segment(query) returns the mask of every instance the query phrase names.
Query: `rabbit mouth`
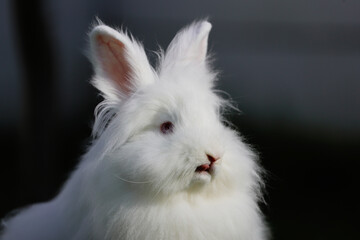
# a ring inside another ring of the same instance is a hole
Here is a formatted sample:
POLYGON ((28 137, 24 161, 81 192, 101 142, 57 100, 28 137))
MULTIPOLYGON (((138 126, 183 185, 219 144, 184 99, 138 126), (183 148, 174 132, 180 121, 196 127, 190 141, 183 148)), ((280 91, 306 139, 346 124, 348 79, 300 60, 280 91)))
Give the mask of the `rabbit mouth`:
POLYGON ((195 172, 200 173, 211 173, 212 167, 213 164, 211 163, 209 164, 203 164, 198 166, 195 170, 195 172))

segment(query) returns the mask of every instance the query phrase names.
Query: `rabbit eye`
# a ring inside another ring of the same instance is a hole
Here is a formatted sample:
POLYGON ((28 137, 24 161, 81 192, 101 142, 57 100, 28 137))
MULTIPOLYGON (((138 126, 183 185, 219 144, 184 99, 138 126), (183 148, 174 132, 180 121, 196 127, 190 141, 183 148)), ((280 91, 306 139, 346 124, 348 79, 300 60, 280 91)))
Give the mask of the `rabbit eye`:
POLYGON ((174 126, 172 122, 168 121, 163 123, 162 123, 160 127, 161 132, 164 134, 168 134, 173 132, 173 130, 174 126))

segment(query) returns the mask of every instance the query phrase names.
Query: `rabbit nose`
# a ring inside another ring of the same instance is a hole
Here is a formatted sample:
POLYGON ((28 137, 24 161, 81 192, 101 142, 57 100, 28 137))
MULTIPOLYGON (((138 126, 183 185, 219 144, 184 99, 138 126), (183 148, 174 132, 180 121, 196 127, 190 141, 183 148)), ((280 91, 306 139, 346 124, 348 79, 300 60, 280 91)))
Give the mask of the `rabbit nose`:
POLYGON ((214 163, 215 162, 219 159, 221 158, 219 156, 215 156, 208 154, 206 154, 208 159, 210 162, 210 163, 214 163))

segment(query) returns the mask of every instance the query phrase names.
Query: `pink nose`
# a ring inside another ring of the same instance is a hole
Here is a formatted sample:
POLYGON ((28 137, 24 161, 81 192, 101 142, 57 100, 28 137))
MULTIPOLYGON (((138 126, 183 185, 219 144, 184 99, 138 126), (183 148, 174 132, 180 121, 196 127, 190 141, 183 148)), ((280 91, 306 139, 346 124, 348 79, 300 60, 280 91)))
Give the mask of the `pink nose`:
POLYGON ((206 154, 209 161, 212 163, 216 162, 220 157, 216 156, 213 156, 209 154, 206 154))

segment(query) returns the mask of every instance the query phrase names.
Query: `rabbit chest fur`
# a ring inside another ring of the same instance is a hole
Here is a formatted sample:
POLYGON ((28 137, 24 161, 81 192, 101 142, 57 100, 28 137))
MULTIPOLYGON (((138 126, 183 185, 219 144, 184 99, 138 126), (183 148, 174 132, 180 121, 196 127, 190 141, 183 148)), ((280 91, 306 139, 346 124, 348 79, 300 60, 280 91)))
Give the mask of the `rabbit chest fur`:
POLYGON ((64 186, 58 196, 51 201, 30 206, 4 221, 3 240, 64 239, 83 240, 87 239, 132 240, 196 239, 217 240, 221 239, 260 240, 267 239, 267 230, 257 203, 261 198, 261 170, 257 163, 256 156, 236 132, 226 124, 222 114, 229 104, 213 90, 217 78, 209 63, 207 45, 211 24, 206 21, 198 21, 178 32, 166 51, 159 51, 159 60, 155 69, 150 65, 142 45, 123 31, 113 29, 100 22, 90 32, 90 56, 95 72, 92 83, 100 92, 104 99, 96 108, 92 143, 78 166, 64 186))

